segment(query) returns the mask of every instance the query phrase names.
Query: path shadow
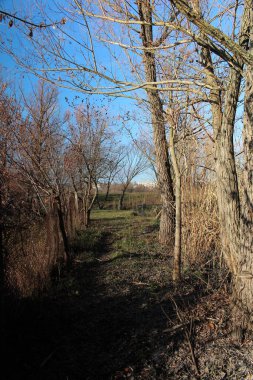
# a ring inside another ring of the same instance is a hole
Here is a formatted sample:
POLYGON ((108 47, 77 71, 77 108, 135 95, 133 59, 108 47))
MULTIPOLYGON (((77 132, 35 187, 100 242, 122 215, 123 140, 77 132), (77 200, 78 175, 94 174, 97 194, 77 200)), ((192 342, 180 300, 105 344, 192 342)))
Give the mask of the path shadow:
MULTIPOLYGON (((173 351, 180 341, 180 336, 170 336, 163 332, 168 323, 168 317, 172 320, 176 318, 173 306, 168 299, 161 300, 162 295, 171 290, 167 287, 152 289, 132 283, 127 293, 111 294, 100 280, 101 270, 105 264, 93 262, 76 264, 71 277, 62 280, 50 291, 42 297, 17 301, 13 299, 9 301, 6 313, 4 340, 4 353, 5 379, 69 380, 77 380, 114 379, 115 374, 127 367, 132 366, 137 371, 152 361, 157 363, 155 379, 164 371, 164 380, 166 376, 166 358, 160 352, 169 352, 169 348, 173 351)), ((190 303, 197 302, 200 295, 197 289, 190 298, 190 303)), ((187 299, 182 294, 179 298, 182 306, 187 304, 187 299)))

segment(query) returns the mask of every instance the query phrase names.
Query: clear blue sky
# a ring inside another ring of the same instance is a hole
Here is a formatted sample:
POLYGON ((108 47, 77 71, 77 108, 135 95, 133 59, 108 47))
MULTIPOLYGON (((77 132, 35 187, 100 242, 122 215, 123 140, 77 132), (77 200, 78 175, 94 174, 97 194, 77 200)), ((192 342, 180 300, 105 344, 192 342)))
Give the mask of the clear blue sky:
MULTIPOLYGON (((118 80, 126 80, 133 81, 133 76, 124 61, 126 58, 123 54, 121 48, 113 46, 112 51, 116 58, 115 60, 107 49, 96 37, 99 30, 100 21, 88 20, 93 36, 93 41, 95 48, 95 53, 99 71, 103 70, 102 66, 106 67, 104 73, 109 76, 115 75, 118 80), (122 62, 122 66, 116 61, 122 62)), ((47 29, 55 34, 66 50, 66 56, 71 60, 75 60, 87 67, 92 68, 92 55, 84 48, 80 49, 79 41, 89 48, 91 47, 88 32, 84 27, 81 28, 68 17, 66 24, 61 26, 64 31, 70 34, 75 38, 77 42, 70 41, 67 36, 58 29, 47 29)), ((33 30, 34 36, 31 40, 28 36, 29 30, 27 26, 15 22, 13 28, 8 28, 8 20, 0 23, 1 43, 6 44, 9 48, 13 43, 13 49, 19 57, 22 57, 22 61, 32 65, 38 67, 36 56, 29 52, 30 47, 42 33, 39 29, 33 30)), ((0 0, 0 8, 11 13, 15 12, 17 16, 31 20, 37 23, 44 22, 48 23, 48 19, 42 14, 36 6, 37 2, 32 0, 0 0)), ((4 78, 11 79, 14 83, 17 89, 21 85, 28 94, 36 80, 33 75, 20 69, 9 55, 1 53, 2 74, 4 78)), ((137 115, 139 119, 143 118, 143 126, 145 126, 146 118, 142 111, 135 102, 128 99, 120 98, 105 98, 104 96, 92 95, 91 99, 97 104, 108 105, 111 116, 116 116, 127 111, 133 112, 137 115)), ((95 74, 93 79, 82 71, 77 81, 77 85, 81 83, 82 79, 84 88, 89 83, 95 86, 115 86, 102 78, 98 84, 95 74)), ((66 96, 71 101, 77 96, 84 97, 77 90, 71 91, 64 89, 60 89, 60 106, 63 113, 68 106, 65 100, 66 96)), ((45 5, 44 9, 48 15, 52 17, 53 22, 61 20, 65 15, 61 12, 53 12, 54 2, 48 0, 43 2, 45 5)), ((222 1, 218 0, 210 13, 210 17, 212 17, 226 6, 227 0, 222 1)), ((50 78, 56 83, 60 76, 64 80, 64 75, 61 71, 54 73, 50 73, 50 78)), ((136 122, 129 122, 128 127, 130 127, 135 136, 138 131, 138 126, 136 122)), ((226 32, 231 24, 228 17, 222 21, 222 26, 226 32)), ((135 54, 128 53, 137 66, 141 59, 135 54)), ((117 40, 117 32, 120 33, 120 26, 113 24, 113 28, 115 33, 115 40, 117 40)), ((58 65, 51 55, 50 68, 58 65)), ((69 2, 62 0, 58 0, 59 4, 67 6, 69 2)), ((145 97, 145 92, 142 90, 137 93, 141 98, 145 97)), ((39 37, 40 42, 47 48, 47 41, 41 41, 39 37)), ((129 140, 127 136, 123 135, 123 128, 122 133, 124 141, 129 140)), ((75 80, 76 71, 74 71, 71 81, 75 80)), ((43 67, 47 69, 48 56, 43 67)), ((130 2, 135 7, 135 2, 130 2)), ((217 19, 213 24, 219 21, 217 19)))
MULTIPOLYGON (((10 81, 18 95, 20 86, 27 95, 31 94, 31 89, 35 86, 38 79, 31 73, 18 65, 10 55, 0 50, 1 60, 1 74, 4 80, 10 81)), ((18 57, 23 57, 27 60, 27 54, 25 51, 32 42, 28 36, 29 29, 21 23, 14 21, 14 26, 11 28, 8 27, 9 20, 7 19, 0 24, 1 43, 8 47, 13 46, 13 50, 18 57)), ((38 23, 46 21, 39 16, 35 5, 36 1, 12 0, 0 0, 0 9, 13 14, 19 17, 28 19, 38 23)), ((129 99, 92 95, 90 100, 99 106, 102 105, 108 107, 111 118, 117 117, 118 114, 123 114, 128 111, 132 112, 136 112, 140 115, 142 111, 136 107, 135 101, 129 99)), ((73 102, 77 104, 86 96, 75 91, 59 88, 59 101, 61 112, 64 113, 69 107, 69 103, 73 102), (78 96, 81 98, 74 99, 78 96)), ((96 48, 96 57, 97 61, 107 66, 111 67, 112 71, 118 69, 113 67, 115 64, 107 50, 100 44, 96 48)), ((154 178, 153 172, 148 172, 139 176, 135 180, 138 182, 151 182, 154 178)), ((75 59, 81 61, 82 57, 72 44, 68 44, 68 54, 75 56, 75 59)), ((131 128, 132 133, 136 137, 138 133, 138 125, 134 122, 128 122, 128 128, 131 128)), ((123 143, 127 144, 130 139, 123 127, 121 137, 123 143)), ((72 29, 71 21, 67 20, 66 27, 68 31, 72 29)), ((114 53, 120 55, 120 49, 114 49, 114 53)), ((33 32, 35 35, 41 33, 36 28, 33 32)), ((74 30, 74 36, 78 40, 77 30, 74 30)), ((121 79, 121 73, 117 72, 118 79, 121 79)), ((47 1, 48 8, 52 3, 51 1, 47 1)), ((89 45, 88 36, 85 42, 89 45)), ((57 17, 61 20, 62 13, 57 17)), ((141 96, 145 95, 144 91, 141 96)))

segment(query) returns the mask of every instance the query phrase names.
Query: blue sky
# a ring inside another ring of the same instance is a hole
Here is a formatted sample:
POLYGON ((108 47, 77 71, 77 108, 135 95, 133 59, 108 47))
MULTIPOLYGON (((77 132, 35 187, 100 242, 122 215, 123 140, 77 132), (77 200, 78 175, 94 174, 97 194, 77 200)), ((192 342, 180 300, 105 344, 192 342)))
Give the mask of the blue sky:
MULTIPOLYGON (((13 57, 1 50, 1 74, 4 79, 10 82, 18 95, 20 86, 25 94, 29 95, 32 89, 36 84, 38 79, 29 71, 19 67, 13 57)), ((29 48, 30 40, 28 36, 29 29, 25 27, 19 22, 15 22, 12 28, 8 27, 8 19, 0 23, 1 43, 5 43, 8 47, 12 45, 16 55, 19 57, 26 57, 25 49, 29 48), (19 31, 20 27, 21 33, 19 31)), ((108 107, 111 118, 117 117, 118 113, 123 114, 128 111, 132 112, 135 108, 135 102, 129 99, 93 95, 89 96, 90 100, 96 104, 108 107)), ((27 17, 35 22, 41 22, 41 16, 36 16, 36 10, 34 7, 31 13, 28 4, 33 2, 18 0, 0 0, 0 9, 8 12, 13 13, 22 18, 27 17)), ((77 104, 87 96, 75 91, 59 88, 59 103, 62 114, 69 108, 69 104, 73 102, 77 104), (65 101, 67 97, 68 102, 65 101)), ((110 66, 114 70, 112 61, 110 55, 101 44, 96 50, 96 57, 98 61, 103 61, 106 66, 110 66)), ((139 176, 134 180, 137 182, 151 182, 154 178, 153 172, 148 172, 139 176)), ((128 126, 131 130, 135 138, 138 133, 138 125, 134 122, 129 122, 128 126)), ((131 139, 124 129, 122 129, 121 139, 126 145, 131 139)), ((68 46, 68 52, 73 55, 73 46, 68 46)), ((80 53, 76 51, 75 55, 77 59, 81 59, 80 53)), ((34 29, 34 35, 39 34, 40 30, 34 29)), ((71 25, 68 25, 68 20, 66 26, 71 29, 71 25)), ((139 116, 142 111, 138 109, 139 116)), ((50 5, 50 1, 46 3, 50 5)))
MULTIPOLYGON (((97 63, 100 71, 102 66, 106 67, 104 73, 110 76, 115 73, 118 80, 124 80, 124 76, 126 75, 127 80, 133 80, 133 76, 125 63, 126 56, 124 56, 121 48, 113 46, 112 51, 116 57, 116 61, 102 43, 97 39, 101 22, 96 20, 96 22, 89 20, 92 32, 95 36, 93 42, 95 47, 97 63), (118 65, 117 58, 121 61, 122 65, 118 65)), ((0 31, 3 38, 3 42, 9 46, 13 43, 13 48, 18 56, 22 58, 24 63, 27 59, 31 65, 36 66, 36 56, 29 52, 30 47, 32 42, 42 35, 41 31, 37 29, 34 30, 34 36, 32 40, 28 37, 29 29, 18 22, 13 28, 8 28, 8 21, 0 23, 0 31)), ((67 50, 67 54, 72 58, 87 67, 92 67, 92 63, 88 62, 91 57, 86 48, 79 51, 78 41, 91 48, 87 29, 81 28, 68 18, 66 24, 61 26, 64 31, 72 35, 77 41, 77 43, 69 41, 63 33, 58 29, 48 29, 49 32, 57 33, 57 38, 67 50)), ((147 120, 147 112, 143 111, 135 102, 129 99, 91 95, 91 101, 99 105, 108 106, 111 117, 117 117, 118 114, 123 114, 128 111, 137 115, 142 128, 145 128, 147 120)), ((9 55, 2 52, 1 54, 2 74, 4 78, 12 80, 16 87, 17 92, 20 85, 28 94, 35 83, 37 79, 31 74, 20 69, 9 55)), ((35 7, 36 1, 28 0, 0 0, 0 6, 5 10, 11 13, 16 12, 16 16, 25 17, 38 23, 47 21, 43 15, 38 15, 38 9, 35 7)), ((78 93, 76 89, 72 91, 65 89, 59 89, 59 102, 62 113, 68 108, 68 104, 65 100, 66 97, 71 102, 77 96, 81 96, 74 102, 78 103, 85 95, 78 93)), ((83 76, 85 85, 91 80, 90 84, 108 87, 113 85, 102 79, 97 83, 96 78, 90 79, 89 75, 81 72, 78 81, 79 84, 83 76)), ((53 1, 44 1, 45 9, 54 22, 60 20, 65 15, 60 12, 52 14, 51 8, 53 1)), ((222 1, 218 0, 216 3, 216 8, 210 12, 211 18, 215 15, 214 11, 222 10, 226 5, 227 0, 222 1)), ((129 121, 128 126, 136 137, 140 125, 135 121, 129 121)), ((115 40, 117 40, 117 34, 120 34, 120 26, 114 23, 112 27, 115 33, 115 40)), ((141 59, 136 55, 130 52, 130 56, 137 66, 141 59)), ((58 72, 51 75, 51 79, 55 81, 65 75, 58 72)), ((127 142, 129 138, 122 128, 122 137, 123 141, 127 142)), ((230 25, 227 19, 221 22, 225 29, 230 25)), ((50 68, 57 64, 51 55, 50 68)), ((145 97, 145 93, 143 90, 138 92, 141 98, 145 97)), ((66 5, 67 1, 59 0, 60 4, 66 5)), ((47 48, 47 42, 40 40, 40 42, 47 48)), ((47 68, 48 59, 43 66, 47 68)), ((128 36, 124 37, 127 42, 128 36)), ((219 21, 215 20, 214 25, 219 21)))
MULTIPOLYGON (((31 44, 38 36, 40 42, 42 41, 40 35, 43 33, 38 29, 33 29, 34 36, 32 40, 28 37, 29 28, 18 21, 14 21, 14 26, 8 29, 8 19, 0 24, 0 29, 2 37, 1 42, 11 49, 23 62, 29 61, 32 67, 47 67, 47 65, 38 64, 35 59, 34 51, 31 44)), ((1 64, 4 77, 9 79, 25 88, 25 92, 29 92, 29 89, 33 86, 36 79, 29 71, 19 67, 11 56, 1 51, 1 64)), ((36 11, 29 12, 24 5, 36 3, 35 1, 13 0, 1 0, 0 7, 7 12, 14 13, 20 17, 28 19, 38 23, 44 20, 42 16, 36 16, 36 11)), ((96 58, 99 65, 103 63, 104 66, 112 68, 113 71, 117 71, 117 79, 123 79, 120 73, 120 69, 114 62, 107 50, 103 45, 94 39, 94 44, 96 47, 96 58)), ((96 101, 100 101, 104 104, 108 103, 112 104, 111 109, 112 114, 117 115, 117 112, 134 108, 134 104, 131 100, 122 98, 100 96, 96 94, 96 101)), ((79 47, 76 43, 75 47, 73 42, 66 41, 63 46, 67 46, 67 54, 74 57, 77 62, 81 63, 84 59, 88 61, 90 57, 84 49, 78 52, 79 47)), ((60 99, 62 107, 66 107, 65 97, 72 101, 76 97, 84 97, 74 85, 74 91, 70 91, 65 88, 60 90, 60 99)), ((64 28, 68 34, 71 30, 75 39, 81 41, 78 27, 72 22, 68 20, 64 28)), ((57 83, 57 79, 65 75, 57 72, 49 74, 51 79, 57 83)), ((62 15, 54 14, 54 19, 60 20, 62 15)), ((119 56, 121 51, 120 49, 115 49, 114 53, 119 56)), ((88 36, 82 40, 89 46, 88 36)), ((56 66, 51 55, 51 67, 56 66)), ((59 37, 61 33, 57 30, 52 32, 59 34, 56 36, 59 37)), ((99 84, 108 86, 108 82, 104 83, 103 81, 99 84)), ((85 79, 90 80, 85 73, 80 75, 86 75, 85 79)), ((44 3, 51 5, 50 0, 44 3)), ((145 96, 145 92, 142 92, 142 96, 145 96)), ((80 77, 76 82, 81 81, 80 77)), ((86 64, 87 68, 90 65, 86 64)), ((93 82, 96 82, 95 77, 93 82)))

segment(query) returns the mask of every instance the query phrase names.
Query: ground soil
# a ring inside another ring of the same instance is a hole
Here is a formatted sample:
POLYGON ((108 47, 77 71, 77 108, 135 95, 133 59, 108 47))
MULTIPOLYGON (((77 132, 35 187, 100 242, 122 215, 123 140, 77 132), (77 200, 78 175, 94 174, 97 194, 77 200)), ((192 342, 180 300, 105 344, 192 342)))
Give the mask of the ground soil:
POLYGON ((185 271, 183 281, 177 287, 171 283, 171 255, 156 243, 157 227, 150 219, 136 216, 127 219, 123 217, 96 219, 91 228, 102 231, 94 250, 78 252, 75 256, 72 269, 55 277, 53 285, 42 294, 26 299, 6 300, 4 328, 4 361, 5 375, 1 379, 57 379, 61 380, 132 379, 253 379, 253 348, 252 341, 246 337, 241 344, 235 343, 231 338, 229 298, 228 286, 225 281, 217 283, 212 278, 212 274, 195 271, 185 271))

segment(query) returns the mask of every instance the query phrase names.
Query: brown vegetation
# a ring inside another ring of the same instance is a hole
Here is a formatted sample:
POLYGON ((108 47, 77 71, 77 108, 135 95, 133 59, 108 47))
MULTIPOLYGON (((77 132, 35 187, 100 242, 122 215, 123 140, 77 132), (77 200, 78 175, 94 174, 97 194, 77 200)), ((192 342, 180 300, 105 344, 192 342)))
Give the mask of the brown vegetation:
MULTIPOLYGON (((130 379, 201 378, 216 378, 217 370, 210 371, 200 350, 211 340, 215 341, 215 351, 219 337, 231 348, 230 333, 238 344, 245 344, 253 329, 253 255, 253 117, 253 13, 252 0, 205 1, 191 0, 150 1, 72 0, 55 2, 49 7, 42 1, 35 15, 45 21, 38 23, 26 16, 0 10, 0 20, 3 24, 0 49, 13 57, 20 66, 40 78, 29 95, 21 85, 17 92, 6 81, 0 80, 0 279, 2 315, 7 321, 6 337, 10 339, 9 352, 15 354, 9 315, 17 300, 24 305, 25 317, 29 315, 29 308, 47 321, 38 304, 51 305, 52 300, 58 300, 60 308, 73 305, 70 312, 74 334, 64 332, 66 319, 54 337, 52 330, 44 336, 51 336, 49 353, 45 356, 35 343, 36 352, 29 351, 36 364, 32 365, 20 353, 23 348, 20 341, 17 351, 24 375, 34 377, 35 371, 48 379, 51 369, 54 377, 130 379), (151 170, 156 178, 156 188, 133 184, 139 175, 151 170), (73 97, 65 97, 66 104, 59 103, 58 94, 75 89, 73 97), (107 342, 102 350, 97 349, 100 332, 107 342), (113 319, 103 328, 103 309, 113 319), (76 355, 69 355, 74 364, 64 363, 73 346, 76 355), (83 316, 89 330, 87 336, 81 323, 83 316), (84 365, 77 359, 80 352, 87 359, 84 365), (74 339, 74 345, 62 341, 61 333, 65 339, 74 339), (186 357, 183 368, 179 363, 182 356, 186 357), (131 99, 130 103, 120 102, 120 98, 131 99), (95 354, 95 366, 88 370, 95 354), (78 331, 87 343, 80 342, 78 331), (137 360, 132 357, 134 351, 138 351, 137 360), (130 349, 130 356, 121 352, 130 349), (234 142, 238 138, 240 151, 234 142), (170 334, 166 344, 164 334, 170 334), (80 311, 76 299, 80 297, 80 311), (171 361, 165 347, 175 362, 171 361)), ((222 377, 252 376, 252 370, 231 370, 228 365, 222 369, 222 377)), ((28 318, 28 341, 36 336, 28 318)), ((60 319, 59 312, 53 309, 48 320, 60 319)))
MULTIPOLYGON (((168 257, 166 249, 162 248, 158 241, 158 230, 153 216, 133 216, 131 211, 105 210, 93 210, 91 227, 79 234, 73 245, 75 255, 71 271, 63 274, 54 282, 48 290, 39 295, 20 300, 19 305, 10 303, 7 308, 9 315, 7 323, 5 354, 12 364, 8 369, 8 378, 14 379, 18 368, 19 375, 31 380, 35 375, 39 379, 52 379, 68 377, 75 379, 124 379, 130 374, 133 379, 192 379, 199 376, 205 380, 225 378, 243 378, 251 374, 253 369, 250 357, 251 341, 247 339, 241 347, 235 345, 231 339, 230 311, 225 268, 220 267, 219 255, 213 255, 211 264, 207 262, 209 258, 192 245, 191 258, 195 260, 195 267, 190 269, 187 261, 184 266, 183 279, 179 287, 172 286, 172 256, 168 257)), ((204 234, 209 239, 209 233, 199 225, 203 238, 200 243, 205 244, 204 234)), ((201 193, 195 190, 195 201, 201 193)), ((189 223, 191 229, 197 227, 189 223)))

